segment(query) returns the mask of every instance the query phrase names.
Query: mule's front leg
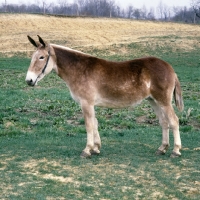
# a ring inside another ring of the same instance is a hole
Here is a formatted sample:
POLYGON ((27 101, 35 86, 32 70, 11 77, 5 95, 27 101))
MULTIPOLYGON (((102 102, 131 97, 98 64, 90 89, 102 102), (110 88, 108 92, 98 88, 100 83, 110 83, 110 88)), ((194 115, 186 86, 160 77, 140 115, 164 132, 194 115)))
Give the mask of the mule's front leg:
POLYGON ((86 102, 82 102, 81 105, 84 117, 86 129, 87 135, 87 143, 85 149, 82 151, 81 156, 82 157, 86 158, 91 156, 91 152, 93 152, 94 148, 94 137, 95 121, 95 115, 94 106, 86 102))
POLYGON ((100 154, 101 142, 100 136, 98 130, 98 122, 96 118, 95 117, 94 125, 94 129, 93 133, 94 135, 94 147, 92 151, 91 149, 91 154, 98 155, 100 154))

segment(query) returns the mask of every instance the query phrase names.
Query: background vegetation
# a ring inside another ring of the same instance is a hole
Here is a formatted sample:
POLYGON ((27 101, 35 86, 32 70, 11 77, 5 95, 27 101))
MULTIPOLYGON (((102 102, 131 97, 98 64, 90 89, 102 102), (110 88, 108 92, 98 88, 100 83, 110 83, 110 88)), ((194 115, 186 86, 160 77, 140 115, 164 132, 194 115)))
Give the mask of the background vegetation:
POLYGON ((134 2, 125 8, 120 6, 118 2, 114 0, 74 0, 73 3, 70 3, 66 0, 58 0, 57 2, 47 3, 44 1, 36 1, 36 3, 29 3, 10 4, 5 1, 0 7, 0 12, 19 13, 34 13, 49 14, 67 16, 85 16, 119 18, 124 18, 146 20, 156 20, 167 21, 193 23, 200 23, 200 0, 191 0, 191 6, 189 7, 184 6, 184 7, 175 6, 171 7, 161 1, 159 3, 156 7, 147 8, 145 5, 141 8, 135 7, 134 2))
MULTIPOLYGON (((147 29, 146 34, 136 41, 132 40, 128 42, 101 46, 93 46, 91 41, 90 46, 79 47, 86 52, 105 59, 121 61, 149 55, 157 56, 172 64, 181 82, 185 105, 185 109, 183 113, 176 112, 180 119, 180 129, 183 146, 181 158, 175 159, 169 158, 173 145, 173 137, 170 133, 171 148, 165 156, 155 156, 154 153, 161 142, 161 130, 150 106, 146 101, 134 108, 119 110, 96 108, 97 116, 99 120, 99 129, 102 140, 102 149, 100 155, 91 159, 80 159, 80 154, 86 143, 86 137, 84 123, 80 108, 71 98, 64 82, 53 73, 46 77, 34 88, 28 87, 25 82, 25 78, 30 59, 26 52, 16 52, 11 56, 5 53, 0 56, 0 155, 0 199, 119 199, 200 199, 200 172, 199 167, 200 133, 200 65, 198 39, 198 35, 187 36, 188 31, 184 32, 185 26, 179 29, 179 34, 172 34, 166 31, 164 35, 151 35, 153 29, 147 29)), ((24 26, 12 27, 16 35, 26 35, 24 26)), ((48 32, 45 28, 42 32, 42 23, 37 27, 41 34, 47 36, 48 32)), ((54 38, 57 44, 63 44, 63 40, 57 40, 57 34, 54 38)), ((155 23, 154 26, 166 27, 163 23, 155 23)), ((30 20, 26 22, 26 27, 29 27, 30 20)), ((62 19, 55 18, 57 23, 62 19)), ((70 45, 74 46, 73 39, 70 45)), ((90 19, 84 19, 89 23, 90 19)), ((199 27, 191 26, 195 29, 199 27)))

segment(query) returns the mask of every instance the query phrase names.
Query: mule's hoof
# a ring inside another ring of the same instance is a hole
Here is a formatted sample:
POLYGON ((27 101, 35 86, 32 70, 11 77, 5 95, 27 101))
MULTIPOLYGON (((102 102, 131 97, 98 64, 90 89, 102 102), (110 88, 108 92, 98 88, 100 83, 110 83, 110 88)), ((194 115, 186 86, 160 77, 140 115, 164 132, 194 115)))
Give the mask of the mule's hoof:
POLYGON ((91 155, 99 155, 100 153, 100 151, 96 151, 92 150, 90 151, 91 155))
POLYGON ((157 155, 165 155, 165 151, 162 151, 158 149, 155 153, 157 155))
POLYGON ((91 155, 86 153, 87 152, 82 151, 81 155, 79 156, 82 158, 91 158, 91 155))
POLYGON ((171 155, 170 154, 170 158, 176 158, 181 156, 181 154, 179 154, 173 151, 171 155))

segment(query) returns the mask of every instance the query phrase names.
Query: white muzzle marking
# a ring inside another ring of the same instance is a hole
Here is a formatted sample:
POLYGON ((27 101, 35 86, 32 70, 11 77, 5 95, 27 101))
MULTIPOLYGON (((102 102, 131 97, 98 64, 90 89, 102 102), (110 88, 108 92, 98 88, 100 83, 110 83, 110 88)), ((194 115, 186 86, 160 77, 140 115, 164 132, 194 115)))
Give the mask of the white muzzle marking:
POLYGON ((26 77, 26 79, 25 79, 28 85, 32 86, 37 85, 37 83, 41 78, 39 74, 39 76, 34 73, 35 72, 28 71, 26 77))

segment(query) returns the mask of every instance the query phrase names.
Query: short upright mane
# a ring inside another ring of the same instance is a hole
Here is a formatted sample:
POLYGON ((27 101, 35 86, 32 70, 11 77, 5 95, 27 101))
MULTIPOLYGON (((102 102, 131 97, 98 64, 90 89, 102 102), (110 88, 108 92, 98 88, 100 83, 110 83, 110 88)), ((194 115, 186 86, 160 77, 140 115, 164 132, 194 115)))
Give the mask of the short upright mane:
POLYGON ((87 54, 81 51, 76 50, 71 48, 60 45, 52 44, 50 44, 51 46, 55 48, 64 50, 72 52, 81 54, 89 56, 92 56, 89 54, 87 54))

